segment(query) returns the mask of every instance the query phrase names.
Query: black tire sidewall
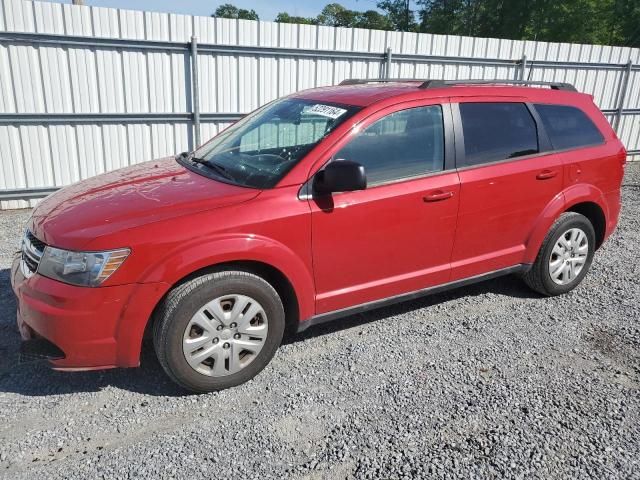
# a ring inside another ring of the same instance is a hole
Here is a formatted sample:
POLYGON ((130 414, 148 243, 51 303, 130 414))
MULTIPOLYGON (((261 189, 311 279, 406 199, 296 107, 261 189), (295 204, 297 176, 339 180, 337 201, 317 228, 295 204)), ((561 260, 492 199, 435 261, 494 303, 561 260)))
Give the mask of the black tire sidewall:
POLYGON ((165 324, 162 329, 159 348, 165 348, 166 368, 170 369, 171 376, 184 387, 192 391, 205 392, 219 390, 239 385, 249 380, 259 373, 271 360, 281 343, 285 325, 284 312, 280 299, 270 285, 258 278, 231 274, 218 281, 205 282, 195 288, 182 298, 172 310, 162 320, 165 324), (255 359, 239 372, 223 377, 211 377, 193 370, 184 356, 182 344, 184 332, 188 323, 195 313, 207 303, 215 298, 229 294, 242 294, 253 298, 261 304, 265 311, 268 321, 268 332, 265 344, 255 359))
POLYGON ((547 242, 540 258, 541 266, 541 279, 545 289, 552 295, 557 295, 569 292, 581 283, 584 277, 587 273, 591 265, 595 251, 595 232, 592 225, 587 218, 581 215, 574 215, 563 221, 558 223, 550 236, 550 240, 547 242), (559 285, 552 280, 549 269, 549 261, 552 251, 560 237, 572 228, 577 228, 583 231, 587 237, 588 241, 588 252, 586 261, 581 271, 570 283, 563 285, 559 285))

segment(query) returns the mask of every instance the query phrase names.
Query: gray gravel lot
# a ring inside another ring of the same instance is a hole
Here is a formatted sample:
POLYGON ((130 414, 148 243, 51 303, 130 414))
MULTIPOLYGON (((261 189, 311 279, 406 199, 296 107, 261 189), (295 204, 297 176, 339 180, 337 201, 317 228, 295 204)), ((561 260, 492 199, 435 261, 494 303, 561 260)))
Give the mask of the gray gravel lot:
POLYGON ((166 379, 150 349, 146 349, 140 369, 82 373, 57 373, 37 364, 17 365, 19 340, 7 267, 28 212, 0 212, 0 476, 8 478, 213 478, 410 478, 415 477, 470 478, 640 478, 640 163, 627 166, 622 219, 619 230, 596 255, 592 270, 578 290, 559 298, 542 298, 530 292, 517 278, 509 277, 353 317, 310 330, 283 346, 267 369, 250 383, 224 392, 199 396, 187 396, 166 379))

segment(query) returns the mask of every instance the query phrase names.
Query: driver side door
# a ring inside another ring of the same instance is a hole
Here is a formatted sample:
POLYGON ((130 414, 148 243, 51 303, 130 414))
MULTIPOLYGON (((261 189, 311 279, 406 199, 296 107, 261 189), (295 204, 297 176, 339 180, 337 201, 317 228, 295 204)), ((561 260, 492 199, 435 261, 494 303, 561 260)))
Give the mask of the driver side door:
POLYGON ((330 158, 351 160, 364 165, 368 188, 359 191, 334 193, 330 195, 312 195, 308 199, 312 213, 312 249, 314 274, 316 286, 316 314, 322 314, 446 283, 450 277, 450 262, 456 225, 460 184, 455 168, 450 105, 421 101, 387 108, 372 115, 336 145, 330 158))

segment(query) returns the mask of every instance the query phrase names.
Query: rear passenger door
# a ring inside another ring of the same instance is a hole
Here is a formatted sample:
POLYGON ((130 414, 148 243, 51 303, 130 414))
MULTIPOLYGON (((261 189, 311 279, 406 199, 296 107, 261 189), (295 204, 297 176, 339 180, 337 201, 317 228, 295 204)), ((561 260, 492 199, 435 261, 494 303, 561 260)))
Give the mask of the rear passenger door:
POLYGON ((520 264, 524 261, 525 244, 535 222, 552 199, 563 190, 563 164, 557 156, 549 154, 550 145, 536 112, 521 98, 459 98, 453 107, 456 136, 456 166, 461 180, 460 204, 455 243, 452 255, 452 281, 520 264))

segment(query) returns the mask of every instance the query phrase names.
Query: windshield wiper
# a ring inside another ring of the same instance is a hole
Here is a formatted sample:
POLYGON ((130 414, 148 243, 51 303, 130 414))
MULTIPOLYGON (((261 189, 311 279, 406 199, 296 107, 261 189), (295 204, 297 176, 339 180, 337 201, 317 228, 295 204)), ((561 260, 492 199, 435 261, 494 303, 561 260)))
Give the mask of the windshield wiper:
POLYGON ((187 158, 195 163, 203 164, 213 169, 217 173, 223 177, 229 180, 236 181, 236 180, 228 171, 225 167, 215 162, 201 158, 193 156, 187 158))

